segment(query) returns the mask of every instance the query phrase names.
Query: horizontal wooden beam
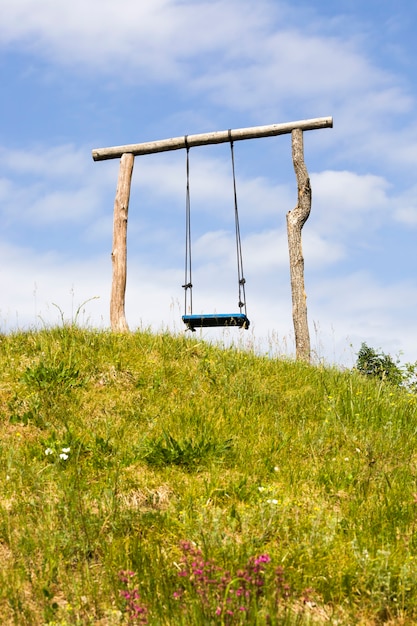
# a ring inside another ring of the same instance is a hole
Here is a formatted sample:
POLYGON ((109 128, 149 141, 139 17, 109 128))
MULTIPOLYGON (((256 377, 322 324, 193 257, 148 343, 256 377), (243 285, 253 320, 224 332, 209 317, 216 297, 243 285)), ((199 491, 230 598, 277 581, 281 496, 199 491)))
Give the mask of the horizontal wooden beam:
POLYGON ((160 152, 182 149, 190 147, 222 143, 227 142, 231 140, 236 141, 257 138, 267 137, 290 133, 296 129, 304 130, 302 131, 333 127, 333 117, 325 117, 279 124, 238 129, 191 135, 150 142, 105 148, 95 149, 92 151, 93 161, 98 161, 119 158, 125 153, 129 153, 135 155, 143 155, 160 152))

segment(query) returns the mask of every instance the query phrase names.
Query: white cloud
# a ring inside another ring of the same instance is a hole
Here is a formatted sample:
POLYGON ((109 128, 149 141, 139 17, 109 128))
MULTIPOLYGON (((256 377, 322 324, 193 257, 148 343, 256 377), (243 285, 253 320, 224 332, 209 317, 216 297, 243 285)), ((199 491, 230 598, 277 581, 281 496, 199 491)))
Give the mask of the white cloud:
POLYGON ((391 207, 391 201, 387 194, 391 186, 383 177, 371 174, 362 175, 349 171, 325 171, 311 175, 313 198, 314 221, 322 233, 335 235, 337 230, 341 240, 354 231, 366 224, 367 228, 374 228, 382 223, 391 207))
POLYGON ((219 101, 225 98, 227 102, 233 101, 234 105, 246 107, 266 102, 269 98, 292 99, 300 97, 323 101, 326 95, 333 94, 333 100, 338 101, 347 97, 351 98, 356 93, 386 83, 387 79, 381 70, 374 67, 349 43, 340 38, 323 36, 312 36, 300 30, 277 27, 258 40, 251 41, 251 62, 244 66, 236 68, 226 62, 222 71, 218 71, 218 67, 209 68, 198 81, 202 89, 209 87, 213 97, 219 101))
POLYGON ((0 289, 5 296, 0 312, 0 322, 5 330, 19 328, 40 327, 44 324, 58 324, 60 320, 59 307, 62 311, 66 320, 72 320, 79 306, 85 301, 97 296, 101 299, 85 307, 87 314, 87 318, 77 320, 81 323, 86 322, 91 310, 97 325, 102 325, 100 312, 107 318, 106 304, 109 292, 108 282, 110 274, 100 258, 88 260, 66 259, 57 252, 39 253, 28 247, 24 248, 0 242, 0 261, 3 267, 8 267, 10 271, 2 272, 0 279, 0 289))
POLYGON ((417 286, 411 281, 400 281, 388 283, 373 276, 364 270, 335 278, 327 277, 311 285, 308 291, 308 303, 310 328, 313 329, 313 320, 318 320, 319 336, 323 342, 321 350, 325 352, 328 360, 349 363, 347 359, 347 346, 352 343, 354 350, 358 350, 362 341, 393 355, 402 353, 401 361, 415 361, 415 347, 417 340, 417 332, 414 312, 417 306, 417 286), (334 355, 330 354, 332 342, 334 347, 334 355))
POLYGON ((3 13, 0 25, 0 41, 4 46, 17 45, 46 58, 52 64, 71 66, 127 77, 129 81, 182 82, 183 88, 206 93, 213 101, 236 108, 253 109, 269 102, 276 107, 277 103, 302 98, 321 107, 327 103, 343 108, 343 102, 359 100, 385 112, 409 109, 412 104, 393 83, 393 77, 367 59, 363 52, 363 41, 344 38, 337 30, 332 37, 327 34, 329 22, 316 17, 313 33, 295 26, 298 22, 297 9, 286 4, 261 0, 255 4, 247 0, 178 1, 174 0, 154 0, 150 2, 138 2, 134 0, 73 0, 70 4, 53 0, 37 0, 35 12, 31 0, 14 0, 3 13))
POLYGON ((250 2, 176 2, 172 0, 154 0, 150 2, 137 2, 133 0, 120 0, 116 3, 112 0, 74 0, 70 3, 47 0, 38 0, 35 12, 31 0, 15 0, 3 15, 0 27, 0 37, 4 44, 9 45, 19 42, 32 52, 64 65, 81 65, 105 72, 123 71, 125 67, 138 69, 145 73, 136 77, 140 83, 145 75, 157 81, 178 79, 184 76, 184 60, 232 45, 267 21, 265 12, 253 9, 250 2))
POLYGON ((51 224, 61 222, 87 222, 98 212, 102 196, 116 185, 117 169, 113 168, 115 180, 111 181, 108 175, 108 168, 96 168, 90 158, 88 149, 69 145, 47 147, 39 146, 24 150, 0 148, 0 165, 4 177, 0 181, 0 197, 2 201, 1 211, 9 222, 28 225, 51 224))
POLYGON ((332 240, 321 233, 308 228, 308 222, 307 222, 303 236, 303 246, 304 256, 309 268, 314 269, 320 268, 323 269, 333 265, 336 262, 346 257, 347 251, 346 245, 343 245, 339 238, 333 238, 332 240))
POLYGON ((394 215, 397 221, 407 225, 408 226, 417 226, 417 184, 406 190, 395 199, 396 210, 394 215))
POLYGON ((33 223, 44 224, 50 224, 62 222, 80 222, 90 220, 92 214, 95 214, 98 207, 98 203, 97 192, 95 188, 83 188, 85 189, 62 191, 58 190, 45 192, 36 199, 34 199, 24 213, 25 218, 30 218, 33 223))
POLYGON ((284 223, 281 229, 272 229, 251 234, 246 237, 242 244, 244 256, 245 267, 255 275, 260 272, 266 272, 270 273, 279 268, 288 266, 288 246, 284 219, 284 223))
POLYGON ((3 171, 10 171, 17 174, 55 179, 64 181, 68 174, 75 177, 85 175, 86 151, 84 147, 77 146, 70 144, 55 146, 34 146, 30 148, 23 149, 9 148, 4 146, 0 146, 0 164, 3 171))
POLYGON ((177 92, 204 101, 205 108, 211 104, 250 116, 257 123, 274 122, 305 117, 334 115, 336 127, 317 140, 341 164, 344 158, 355 159, 360 167, 367 163, 382 163, 391 168, 401 161, 413 167, 417 160, 416 135, 405 116, 414 109, 414 98, 409 87, 389 69, 373 61, 367 47, 367 25, 357 22, 354 27, 347 29, 348 18, 330 20, 311 9, 308 24, 304 23, 305 9, 266 0, 254 4, 248 0, 222 0, 202 1, 156 0, 152 2, 137 2, 133 0, 77 0, 67 3, 50 0, 38 0, 35 12, 31 0, 14 0, 3 13, 0 25, 0 43, 44 57, 52 67, 75 67, 77 72, 87 71, 96 78, 104 75, 117 81, 117 88, 122 89, 124 81, 150 90, 156 84, 172 85, 177 92))

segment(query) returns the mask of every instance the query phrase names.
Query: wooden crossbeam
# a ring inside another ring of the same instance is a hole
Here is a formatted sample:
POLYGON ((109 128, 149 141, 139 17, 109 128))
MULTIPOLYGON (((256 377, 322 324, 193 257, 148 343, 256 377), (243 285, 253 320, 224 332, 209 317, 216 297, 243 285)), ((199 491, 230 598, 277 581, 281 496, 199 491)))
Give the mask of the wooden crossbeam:
POLYGON ((144 143, 95 149, 92 150, 93 161, 99 161, 118 158, 127 153, 135 156, 181 149, 188 147, 200 146, 227 142, 274 136, 291 133, 295 128, 304 131, 333 127, 333 117, 324 117, 285 123, 214 132, 184 136, 144 143))

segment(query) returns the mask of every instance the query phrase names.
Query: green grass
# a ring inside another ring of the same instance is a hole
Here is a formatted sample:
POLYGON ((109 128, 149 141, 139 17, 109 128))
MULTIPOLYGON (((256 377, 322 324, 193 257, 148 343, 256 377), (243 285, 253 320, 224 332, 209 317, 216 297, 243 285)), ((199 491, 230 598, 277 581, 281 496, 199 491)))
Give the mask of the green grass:
POLYGON ((417 624, 417 504, 416 395, 349 371, 263 357, 235 348, 221 349, 191 338, 141 332, 124 336, 64 326, 60 328, 0 336, 0 482, 0 624, 135 624, 146 618, 148 624, 417 624), (255 577, 254 558, 268 555, 255 577), (146 609, 146 614, 135 614, 135 604, 146 609))

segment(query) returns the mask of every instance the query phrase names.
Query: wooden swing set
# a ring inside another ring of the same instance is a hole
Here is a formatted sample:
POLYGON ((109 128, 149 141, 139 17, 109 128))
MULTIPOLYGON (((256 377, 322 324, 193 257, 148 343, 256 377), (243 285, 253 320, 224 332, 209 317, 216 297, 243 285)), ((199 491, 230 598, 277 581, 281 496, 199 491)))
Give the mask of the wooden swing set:
POLYGON ((250 323, 246 312, 245 279, 243 273, 242 251, 241 247, 233 147, 235 141, 292 133, 292 158, 297 181, 298 198, 296 207, 287 213, 287 229, 289 250, 293 316, 297 360, 310 361, 310 343, 304 282, 304 260, 302 252, 301 231, 311 211, 311 186, 304 160, 303 131, 333 127, 332 117, 326 117, 287 123, 184 136, 151 142, 97 149, 92 150, 93 161, 97 161, 120 158, 120 166, 114 208, 112 260, 113 271, 110 308, 110 317, 112 332, 129 332, 125 314, 125 300, 127 269, 127 233, 128 211, 132 176, 135 156, 182 149, 186 150, 187 181, 186 192, 186 249, 185 272, 185 311, 182 319, 190 330, 203 327, 221 327, 228 326, 248 329, 250 323), (234 191, 235 219, 239 296, 239 313, 196 315, 192 313, 191 238, 190 214, 189 159, 190 147, 230 142, 234 191))

